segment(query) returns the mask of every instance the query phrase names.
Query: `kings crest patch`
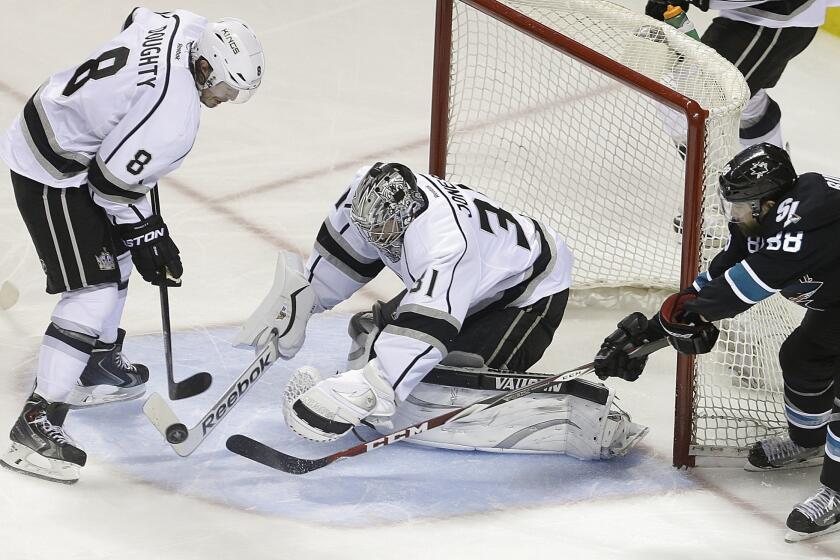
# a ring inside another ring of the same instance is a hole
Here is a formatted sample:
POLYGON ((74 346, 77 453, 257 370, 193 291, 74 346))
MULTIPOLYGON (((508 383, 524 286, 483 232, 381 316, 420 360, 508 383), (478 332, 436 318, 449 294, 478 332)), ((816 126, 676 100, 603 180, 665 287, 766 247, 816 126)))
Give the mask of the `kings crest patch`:
POLYGON ((107 249, 103 248, 101 253, 95 257, 100 270, 115 270, 115 261, 113 256, 107 249))

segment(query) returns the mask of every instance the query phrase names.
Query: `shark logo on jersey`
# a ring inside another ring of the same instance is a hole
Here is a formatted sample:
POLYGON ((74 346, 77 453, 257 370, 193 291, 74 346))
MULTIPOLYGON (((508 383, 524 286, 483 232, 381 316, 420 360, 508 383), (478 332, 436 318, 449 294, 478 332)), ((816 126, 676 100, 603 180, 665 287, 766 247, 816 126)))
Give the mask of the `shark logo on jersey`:
POLYGON ((766 161, 762 161, 753 163, 750 169, 750 174, 756 179, 760 178, 769 172, 768 165, 766 161))
POLYGON ((823 282, 819 281, 815 281, 811 276, 805 275, 796 283, 786 287, 781 290, 782 295, 792 302, 806 308, 821 311, 824 309, 816 308, 811 306, 816 292, 823 286, 823 282))

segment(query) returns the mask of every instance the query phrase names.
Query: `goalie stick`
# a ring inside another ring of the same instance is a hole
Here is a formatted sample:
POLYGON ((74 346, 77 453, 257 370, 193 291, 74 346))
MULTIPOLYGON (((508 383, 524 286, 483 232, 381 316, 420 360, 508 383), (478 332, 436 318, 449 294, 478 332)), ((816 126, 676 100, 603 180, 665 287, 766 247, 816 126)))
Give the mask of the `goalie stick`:
MULTIPOLYGON (((165 360, 167 372, 168 392, 170 400, 176 400, 188 398, 202 393, 208 389, 212 383, 212 375, 207 372, 198 372, 183 380, 178 382, 174 378, 174 373, 168 289, 164 282, 159 287, 162 329, 164 341, 165 360)), ((153 212, 160 217, 160 200, 157 184, 151 190, 151 200, 153 212)))
MULTIPOLYGON (((465 417, 539 391, 546 387, 571 380, 593 371, 593 362, 572 369, 543 379, 498 396, 492 396, 465 407, 459 408, 365 443, 360 443, 349 448, 318 459, 308 459, 291 456, 244 435, 238 434, 229 437, 226 443, 227 448, 232 452, 277 470, 293 474, 304 474, 324 467, 336 461, 356 456, 409 438, 465 417)), ((632 358, 643 357, 668 345, 668 341, 664 338, 639 347, 628 355, 632 358)))
POLYGON ((269 340, 257 354, 254 360, 231 385, 195 426, 189 428, 179 420, 165 400, 157 393, 151 394, 144 405, 143 412, 155 427, 166 439, 176 453, 183 457, 190 455, 206 438, 209 434, 242 398, 245 392, 249 390, 263 374, 279 357, 277 329, 273 329, 269 340))

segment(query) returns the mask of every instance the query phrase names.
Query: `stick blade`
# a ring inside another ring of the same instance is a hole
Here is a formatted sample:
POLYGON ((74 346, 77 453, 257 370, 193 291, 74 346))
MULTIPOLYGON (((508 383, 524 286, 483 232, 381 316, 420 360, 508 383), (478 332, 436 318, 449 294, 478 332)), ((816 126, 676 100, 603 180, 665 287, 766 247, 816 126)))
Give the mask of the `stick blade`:
MULTIPOLYGON (((166 440, 167 434, 171 427, 182 424, 163 397, 157 393, 152 393, 144 404, 143 411, 145 415, 152 424, 161 434, 166 440)), ((166 441, 180 457, 186 457, 194 451, 200 441, 189 429, 187 439, 176 444, 166 441)))
POLYGON ((304 474, 323 467, 330 463, 329 457, 313 460, 294 457, 276 450, 247 436, 237 434, 227 438, 226 447, 232 452, 271 468, 291 474, 304 474))
POLYGON ((169 394, 170 400, 179 400, 193 397, 206 391, 212 385, 212 377, 210 373, 206 372, 199 372, 179 382, 169 385, 169 394))

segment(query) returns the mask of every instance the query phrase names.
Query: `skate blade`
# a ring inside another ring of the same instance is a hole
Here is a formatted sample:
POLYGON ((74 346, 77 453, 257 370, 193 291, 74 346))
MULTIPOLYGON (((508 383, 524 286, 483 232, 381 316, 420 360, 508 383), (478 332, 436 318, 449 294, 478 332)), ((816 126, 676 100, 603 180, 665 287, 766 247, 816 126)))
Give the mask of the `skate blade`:
POLYGON ((744 466, 744 470, 750 472, 769 472, 784 471, 805 468, 819 466, 823 465, 824 459, 823 455, 813 457, 801 462, 783 466, 781 467, 776 467, 764 468, 755 466, 747 461, 744 466))
POLYGON ((66 403, 73 409, 88 408, 118 402, 134 400, 141 397, 145 394, 146 384, 125 388, 120 388, 108 385, 101 385, 88 387, 76 386, 67 398, 66 403))
POLYGON ((68 484, 74 484, 79 480, 80 467, 75 464, 41 456, 37 452, 17 443, 12 442, 10 449, 0 460, 0 465, 10 470, 34 477, 53 482, 68 484))
POLYGON ((838 522, 822 531, 811 533, 803 533, 789 529, 785 536, 785 542, 791 543, 798 542, 809 539, 829 534, 840 530, 840 522, 838 522))

